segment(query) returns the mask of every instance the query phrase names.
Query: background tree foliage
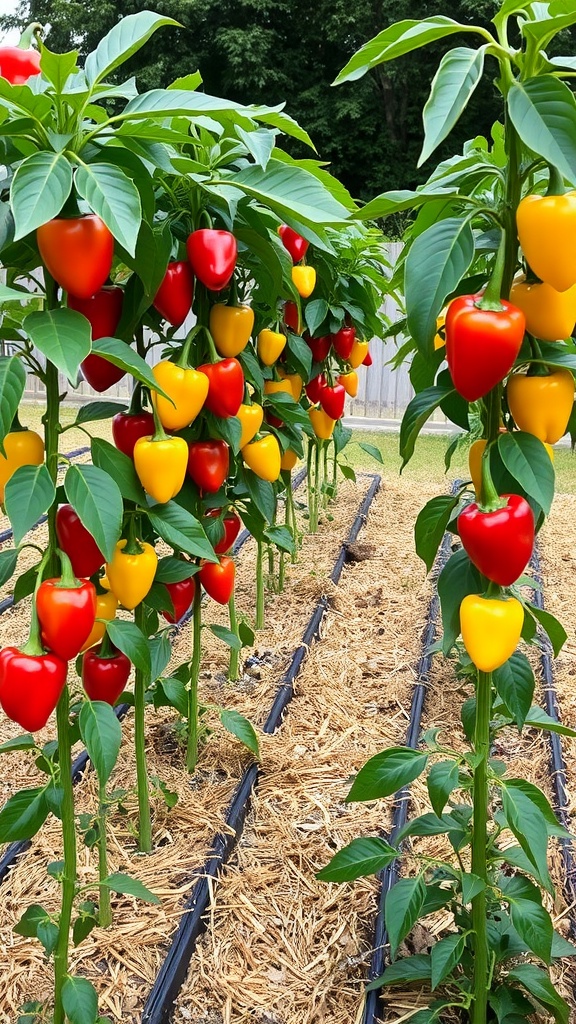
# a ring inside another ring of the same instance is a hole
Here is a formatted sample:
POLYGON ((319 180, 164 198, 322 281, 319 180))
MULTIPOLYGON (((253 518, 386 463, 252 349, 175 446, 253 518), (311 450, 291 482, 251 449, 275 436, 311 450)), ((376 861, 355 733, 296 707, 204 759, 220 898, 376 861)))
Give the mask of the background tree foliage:
MULTIPOLYGON (((286 110, 307 128, 321 156, 357 199, 367 200, 385 189, 412 187, 425 177, 426 168, 416 169, 421 141, 421 113, 439 57, 449 46, 470 45, 470 37, 453 38, 379 67, 359 81, 331 89, 331 82, 357 48, 388 25, 404 18, 418 19, 441 13, 463 22, 487 23, 498 6, 495 0, 366 0, 361 5, 345 0, 152 0, 147 4, 129 0, 25 0, 19 4, 17 16, 0 20, 3 27, 24 26, 33 20, 51 26, 45 43, 56 52, 77 49, 85 55, 120 18, 149 6, 181 22, 184 28, 164 30, 122 70, 136 75, 140 89, 164 86, 175 78, 199 69, 207 92, 246 102, 286 103, 286 110)), ((489 83, 480 87, 452 135, 433 157, 432 163, 460 149, 463 141, 478 134, 488 134, 499 109, 495 91, 489 83)), ((394 233, 401 225, 386 225, 394 233)))

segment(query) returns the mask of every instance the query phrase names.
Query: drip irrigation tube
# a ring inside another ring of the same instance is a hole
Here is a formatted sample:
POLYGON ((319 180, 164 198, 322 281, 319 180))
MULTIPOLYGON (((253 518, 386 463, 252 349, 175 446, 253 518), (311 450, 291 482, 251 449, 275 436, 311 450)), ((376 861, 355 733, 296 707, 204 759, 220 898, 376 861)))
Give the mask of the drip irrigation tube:
MULTIPOLYGON (((19 857, 31 847, 33 840, 22 840, 10 844, 0 858, 0 886, 9 871, 19 857)), ((73 783, 78 783, 88 765, 89 759, 88 752, 84 749, 78 754, 71 767, 71 772, 73 783)), ((238 536, 231 549, 233 555, 237 555, 247 542, 252 534, 245 528, 238 536)), ((191 608, 175 625, 171 631, 171 641, 173 642, 181 630, 191 618, 191 608)), ((292 487, 295 491, 302 483, 306 476, 306 468, 302 468, 293 478, 292 487)), ((127 704, 119 704, 114 709, 119 722, 125 717, 129 710, 131 705, 127 704)), ((13 604, 13 598, 8 598, 0 603, 0 614, 13 604)), ((90 449, 83 448, 67 453, 67 458, 77 457, 90 449)), ((44 516, 34 527, 41 525, 48 518, 44 516)), ((13 531, 5 531, 11 537, 13 531)))
MULTIPOLYGON (((199 874, 198 879, 183 909, 183 913, 173 940, 145 1005, 141 1024, 166 1024, 171 1018, 173 1006, 188 972, 188 967, 198 939, 206 927, 205 917, 218 876, 229 859, 241 835, 253 791, 257 784, 260 768, 253 762, 244 772, 230 803, 225 820, 225 830, 216 834, 211 851, 199 874)), ((328 599, 323 595, 312 615, 302 639, 279 686, 269 714, 263 728, 264 733, 272 734, 281 724, 285 710, 294 693, 294 683, 310 645, 318 637, 321 624, 328 606, 328 599)), ((372 482, 361 504, 347 539, 342 544, 330 577, 333 583, 337 584, 347 559, 349 546, 355 541, 366 520, 369 508, 380 486, 381 476, 370 474, 372 482)))

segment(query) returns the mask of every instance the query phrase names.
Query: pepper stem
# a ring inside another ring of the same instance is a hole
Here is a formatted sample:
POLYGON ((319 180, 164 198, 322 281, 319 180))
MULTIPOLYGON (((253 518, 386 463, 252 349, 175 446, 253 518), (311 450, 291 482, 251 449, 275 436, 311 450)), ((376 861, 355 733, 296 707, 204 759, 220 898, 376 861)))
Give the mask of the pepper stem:
POLYGON ((37 593, 43 579, 43 572, 50 556, 50 549, 48 549, 43 556, 39 564, 32 602, 31 609, 31 617, 29 635, 27 642, 21 650, 21 653, 33 656, 39 656, 43 654, 44 650, 41 639, 41 632, 37 613, 36 600, 37 593))
POLYGON ((482 512, 490 512, 506 506, 506 501, 501 498, 498 493, 493 482, 490 470, 490 452, 491 444, 487 444, 482 455, 481 469, 482 473, 481 493, 479 507, 482 512))
MULTIPOLYGON (((146 754, 145 721, 145 699, 146 679, 142 670, 136 667, 135 672, 134 697, 135 754, 136 766, 138 804, 139 816, 138 840, 140 853, 151 853, 152 845, 152 838, 148 774, 146 754)), ((145 613, 143 604, 138 604, 134 612, 134 623, 143 633, 145 629, 145 613)))
POLYGON ((179 356, 176 362, 176 365, 182 368, 189 368, 189 356, 191 345, 201 329, 200 325, 196 324, 190 331, 187 336, 179 356))
POLYGON ((152 442, 168 440, 168 436, 163 427, 158 414, 157 404, 155 401, 152 405, 154 424, 154 433, 152 438, 152 442))
POLYGON ((143 549, 137 537, 135 516, 130 516, 127 529, 128 533, 127 542, 123 550, 124 554, 139 555, 143 553, 143 549))
POLYGON ((189 772, 194 773, 198 760, 199 722, 198 693, 199 676, 201 663, 202 609, 202 590, 199 584, 195 587, 193 603, 193 636, 192 659, 190 669, 190 687, 188 695, 188 728, 186 765, 189 772))
POLYGON ((58 548, 57 553, 60 560, 61 568, 61 576, 59 580, 54 586, 65 589, 77 589, 82 585, 74 573, 70 559, 66 553, 58 548))
POLYGON ((44 26, 37 22, 33 22, 27 26, 27 27, 23 32, 16 47, 26 50, 31 49, 32 40, 40 35, 44 30, 44 26))
POLYGON ((549 165, 549 182, 546 194, 548 196, 564 195, 566 190, 564 186, 563 178, 557 167, 553 165, 549 165))
POLYGON ((502 281, 506 258, 506 232, 503 231, 491 276, 482 298, 475 304, 477 308, 485 310, 500 311, 504 308, 501 301, 502 281))
POLYGON ((128 415, 139 415, 142 411, 142 383, 135 380, 128 410, 128 415))

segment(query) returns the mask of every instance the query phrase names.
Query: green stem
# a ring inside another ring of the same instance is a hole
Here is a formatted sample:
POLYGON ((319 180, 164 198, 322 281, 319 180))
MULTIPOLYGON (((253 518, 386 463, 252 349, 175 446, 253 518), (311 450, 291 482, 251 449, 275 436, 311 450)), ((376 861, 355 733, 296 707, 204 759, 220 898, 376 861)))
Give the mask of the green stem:
POLYGON ((323 443, 323 483, 324 487, 323 492, 323 507, 326 508, 329 502, 328 483, 329 472, 328 459, 328 454, 329 442, 327 441, 323 443))
MULTIPOLYGON (((487 864, 487 829, 489 796, 488 781, 488 762, 490 749, 490 725, 492 698, 492 674, 479 671, 478 675, 474 747, 475 755, 479 759, 474 771, 472 851, 471 871, 488 885, 487 864)), ((475 936, 474 955, 472 1024, 486 1024, 489 964, 486 910, 486 888, 472 899, 472 923, 475 936)))
MULTIPOLYGON (((107 808, 106 783, 99 780, 98 809, 99 837, 98 843, 99 881, 102 883, 108 876, 107 837, 107 808)), ((107 928, 111 926, 112 922, 111 897, 108 886, 100 884, 99 893, 99 909, 98 922, 100 927, 107 928)))
MULTIPOLYGON (((147 768, 146 753, 145 724, 145 688, 146 682, 144 672, 139 668, 135 668, 134 702, 135 749, 139 818, 139 850, 143 853, 149 853, 152 849, 151 819, 150 808, 148 772, 147 768)), ((136 608, 134 614, 135 625, 141 630, 145 631, 145 614, 143 605, 139 604, 136 608)))
MULTIPOLYGON (((60 403, 58 373, 56 366, 51 362, 47 360, 45 372, 46 402, 46 410, 43 418, 44 428, 45 458, 46 466, 55 485, 57 484, 59 454, 58 450, 60 429, 60 403)), ((56 554, 57 546, 57 538, 55 525, 57 506, 55 501, 48 510, 48 531, 50 555, 48 566, 48 571, 51 578, 58 575, 58 562, 56 554)), ((58 307, 56 283, 45 270, 46 309, 52 309, 58 307)))
MULTIPOLYGON (((239 651, 234 649, 230 648, 228 675, 228 680, 232 682, 237 680, 239 676, 239 651)), ((235 603, 235 593, 233 591, 228 603, 230 630, 238 637, 238 624, 235 603)))
POLYGON ((299 539, 295 505, 292 484, 291 474, 287 484, 286 497, 287 507, 286 505, 287 525, 289 520, 289 526, 294 542, 294 549, 291 558, 292 565, 296 563, 298 555, 299 539))
POLYGON ((194 595, 193 608, 193 646, 190 670, 190 687, 188 697, 188 728, 187 751, 187 769, 191 774, 195 771, 198 759, 199 716, 198 711, 198 688, 201 658, 201 638, 202 622, 201 605, 202 595, 200 586, 196 586, 194 595))
POLYGON ((333 494, 333 498, 336 499, 337 487, 337 483, 338 477, 337 472, 338 468, 337 455, 337 450, 335 442, 333 445, 333 474, 332 478, 333 494))
POLYGON ((71 744, 69 718, 69 688, 65 686, 57 707, 57 728, 60 776, 59 780, 62 793, 60 812, 62 827, 64 869, 62 880, 62 893, 58 940, 54 955, 54 1009, 53 1024, 64 1024, 65 1016, 62 1000, 62 991, 68 972, 69 941, 71 920, 74 900, 76 894, 77 856, 73 786, 71 770, 71 744))
POLYGON ((259 630, 264 628, 265 609, 264 590, 263 565, 263 541, 258 538, 257 543, 256 576, 256 609, 255 628, 259 630))
POLYGON ((309 438, 307 448, 307 494, 308 502, 309 524, 310 532, 313 518, 314 490, 313 465, 314 447, 312 440, 309 438))
POLYGON ((314 489, 313 512, 313 518, 310 527, 310 533, 316 533, 318 529, 319 515, 319 497, 321 478, 321 473, 320 444, 317 440, 314 447, 314 489))

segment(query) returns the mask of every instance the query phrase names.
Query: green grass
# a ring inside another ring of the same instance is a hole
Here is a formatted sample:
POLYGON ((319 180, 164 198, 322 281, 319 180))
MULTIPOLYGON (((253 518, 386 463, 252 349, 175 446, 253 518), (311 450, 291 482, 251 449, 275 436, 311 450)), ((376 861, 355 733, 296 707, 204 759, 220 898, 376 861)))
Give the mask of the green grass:
MULTIPOLYGON (((455 452, 448 474, 444 473, 444 458, 446 450, 453 436, 423 434, 417 440, 414 455, 403 471, 404 477, 417 483, 436 481, 439 489, 446 490, 449 482, 455 478, 468 479, 468 448, 464 445, 455 452)), ((348 461, 354 468, 384 473, 390 477, 400 472, 399 437, 398 433, 354 430, 352 439, 344 452, 348 461), (359 447, 361 443, 372 445, 380 451, 383 461, 383 465, 359 447)), ((576 493, 576 454, 563 445, 554 448, 554 464, 556 472, 556 492, 561 493, 576 493)))

